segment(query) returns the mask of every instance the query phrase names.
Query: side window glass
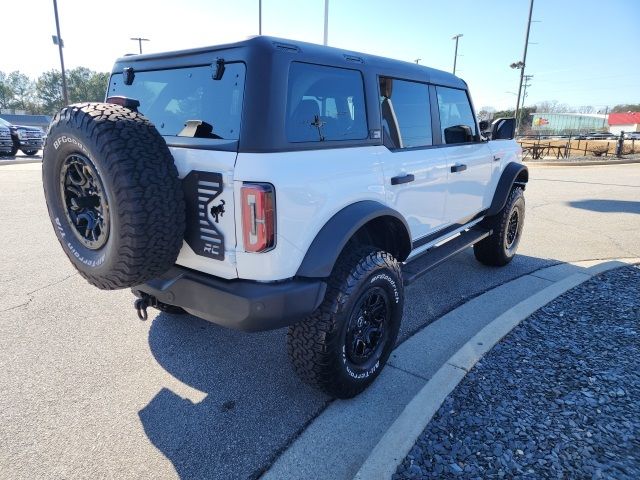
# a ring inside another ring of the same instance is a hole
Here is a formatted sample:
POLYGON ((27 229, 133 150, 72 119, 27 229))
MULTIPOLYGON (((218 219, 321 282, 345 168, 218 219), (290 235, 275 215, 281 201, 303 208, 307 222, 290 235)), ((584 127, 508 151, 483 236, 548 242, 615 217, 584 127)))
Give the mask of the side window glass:
POLYGON ((444 87, 436 87, 442 135, 444 143, 449 144, 453 144, 474 142, 477 137, 476 125, 469 100, 465 91, 457 89, 444 87))
POLYGON ((295 62, 292 62, 289 74, 286 114, 286 127, 287 137, 290 142, 308 142, 368 139, 363 80, 360 71, 295 62))
POLYGON ((433 145, 429 92, 428 85, 416 82, 394 79, 387 77, 380 77, 380 98, 384 143, 390 148, 405 148, 433 145))

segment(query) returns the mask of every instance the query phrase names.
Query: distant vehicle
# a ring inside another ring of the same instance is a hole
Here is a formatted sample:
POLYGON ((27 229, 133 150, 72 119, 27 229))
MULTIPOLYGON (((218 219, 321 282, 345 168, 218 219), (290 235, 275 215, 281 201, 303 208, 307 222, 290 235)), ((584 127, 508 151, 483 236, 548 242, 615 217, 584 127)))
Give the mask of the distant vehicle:
POLYGON ((9 128, 2 125, 0 125, 0 156, 11 155, 13 150, 13 141, 11 136, 11 132, 9 128))
POLYGON ((579 135, 573 138, 580 140, 602 140, 615 139, 619 138, 616 135, 609 132, 590 132, 588 133, 579 135))
POLYGON ((20 150, 27 156, 35 156, 43 147, 45 133, 40 127, 34 127, 14 125, 1 118, 0 119, 0 125, 9 129, 13 143, 13 146, 9 154, 13 156, 20 150))
POLYGON ((629 132, 624 134, 624 138, 626 139, 633 140, 640 140, 640 132, 629 132))

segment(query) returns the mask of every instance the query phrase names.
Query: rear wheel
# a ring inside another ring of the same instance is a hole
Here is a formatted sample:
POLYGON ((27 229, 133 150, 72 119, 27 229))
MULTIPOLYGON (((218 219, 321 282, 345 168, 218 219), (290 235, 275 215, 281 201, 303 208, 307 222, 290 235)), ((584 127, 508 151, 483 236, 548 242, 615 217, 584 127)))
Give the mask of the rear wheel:
POLYGON ((474 253, 477 260, 486 265, 493 266, 503 266, 507 264, 514 258, 521 238, 525 215, 525 202, 522 187, 516 187, 512 191, 503 209, 496 215, 483 220, 483 226, 492 229, 493 234, 474 245, 474 253))
POLYGON ((340 257, 329 280, 326 296, 319 309, 303 321, 290 327, 287 336, 288 353, 295 371, 302 380, 337 398, 350 398, 360 393, 374 381, 384 366, 395 344, 402 317, 404 294, 400 266, 391 254, 370 247, 358 247, 348 251, 340 257))

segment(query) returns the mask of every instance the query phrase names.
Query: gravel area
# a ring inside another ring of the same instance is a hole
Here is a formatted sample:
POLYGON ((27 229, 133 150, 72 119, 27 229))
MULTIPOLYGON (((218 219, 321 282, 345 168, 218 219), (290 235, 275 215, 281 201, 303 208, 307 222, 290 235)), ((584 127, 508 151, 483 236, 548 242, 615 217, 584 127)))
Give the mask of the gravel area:
POLYGON ((525 320, 486 355, 447 398, 392 478, 397 479, 433 478, 596 478, 640 479, 640 268, 636 266, 616 269, 594 278, 566 293, 525 320))

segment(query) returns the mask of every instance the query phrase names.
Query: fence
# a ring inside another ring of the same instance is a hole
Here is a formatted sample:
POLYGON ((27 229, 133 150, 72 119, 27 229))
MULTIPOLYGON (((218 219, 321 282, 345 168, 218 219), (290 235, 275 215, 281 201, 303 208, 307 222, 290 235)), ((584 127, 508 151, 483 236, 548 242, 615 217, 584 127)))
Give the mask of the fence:
POLYGON ((599 157, 606 157, 615 156, 619 158, 624 155, 640 153, 640 142, 637 150, 635 146, 635 139, 624 139, 622 134, 616 140, 601 140, 574 138, 570 136, 563 138, 550 139, 546 137, 539 136, 532 139, 531 137, 517 139, 523 150, 523 159, 531 158, 535 160, 552 157, 558 159, 565 159, 574 156, 584 156, 591 155, 599 157))

